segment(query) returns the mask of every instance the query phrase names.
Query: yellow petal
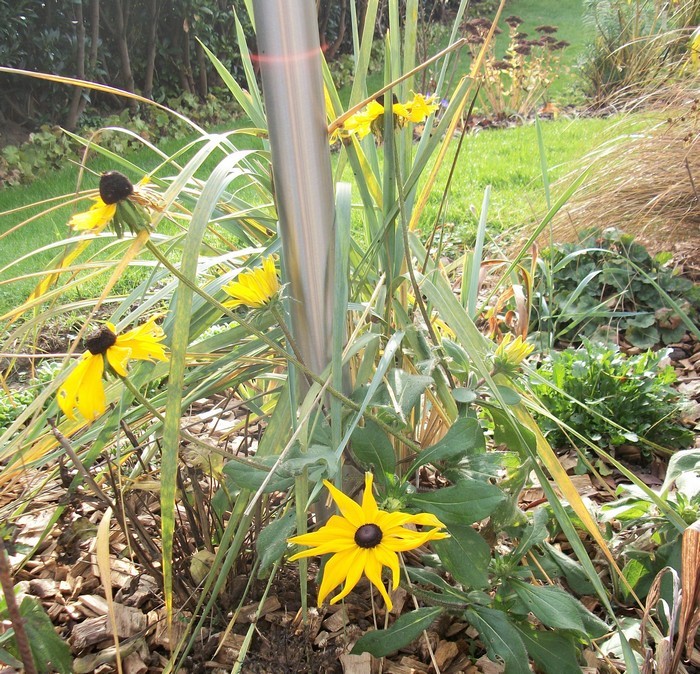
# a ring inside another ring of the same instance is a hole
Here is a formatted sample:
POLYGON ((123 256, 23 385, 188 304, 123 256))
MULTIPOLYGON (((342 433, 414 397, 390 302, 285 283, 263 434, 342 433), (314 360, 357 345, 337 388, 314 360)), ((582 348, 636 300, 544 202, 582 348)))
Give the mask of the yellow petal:
POLYGON ((127 365, 132 353, 131 349, 116 344, 108 348, 106 354, 108 362, 117 374, 124 377, 127 376, 127 365))
POLYGON ((383 597, 386 605, 387 611, 391 611, 393 606, 392 602, 383 584, 381 576, 382 565, 376 554, 376 548, 370 551, 365 566, 365 574, 370 581, 379 591, 383 597), (371 553, 375 551, 375 555, 371 553))
MULTIPOLYGON (((337 603, 349 594, 357 584, 362 576, 365 566, 369 551, 363 549, 357 548, 357 554, 352 559, 351 564, 347 570, 344 580, 344 586, 342 591, 331 599, 331 604, 337 603)), ((326 572, 324 569, 324 578, 326 572)))
POLYGON ((356 529, 366 523, 364 520, 364 512, 360 505, 355 502, 336 488, 328 481, 324 479, 324 484, 329 490, 343 517, 349 521, 356 529))
POLYGON ((269 257, 263 260, 262 267, 240 273, 236 279, 223 287, 224 291, 234 299, 224 302, 224 306, 235 308, 243 305, 253 308, 261 308, 267 305, 279 291, 279 283, 273 257, 269 257))
POLYGON ((76 419, 73 409, 76 407, 78 393, 80 390, 85 373, 89 364, 89 359, 93 356, 89 352, 85 352, 58 390, 57 395, 57 401, 60 408, 67 417, 72 420, 76 419))
POLYGON ((400 578, 400 572, 398 554, 380 543, 380 545, 376 546, 372 551, 376 556, 377 560, 384 566, 387 566, 392 571, 392 588, 395 589, 398 587, 400 578))
POLYGON ((362 509, 365 520, 362 524, 375 523, 379 512, 376 501, 373 495, 372 489, 373 481, 373 474, 370 472, 365 472, 365 487, 362 502, 362 509))
MULTIPOLYGON (((326 564, 324 568, 322 581, 318 595, 318 604, 321 605, 328 594, 346 580, 358 557, 361 551, 357 546, 352 549, 333 555, 326 564)), ((350 589, 355 586, 353 584, 350 589)))
POLYGON ((98 232, 102 230, 109 223, 116 213, 116 204, 105 204, 102 200, 98 198, 95 204, 86 212, 75 214, 70 220, 68 224, 72 229, 80 231, 92 230, 98 232))
POLYGON ((86 420, 91 421, 103 414, 106 408, 105 394, 102 379, 104 368, 104 359, 102 355, 94 355, 90 354, 81 384, 80 388, 77 394, 77 406, 79 411, 86 420))
MULTIPOLYGON (((130 354, 128 358, 136 360, 156 360, 165 361, 167 358, 164 345, 159 343, 166 337, 163 331, 159 326, 155 324, 155 318, 151 318, 145 323, 121 335, 117 336, 115 344, 108 351, 116 347, 129 350, 130 354)), ((127 363, 123 362, 124 370, 124 376, 126 373, 125 368, 127 363)), ((110 364, 114 365, 110 359, 110 364)))

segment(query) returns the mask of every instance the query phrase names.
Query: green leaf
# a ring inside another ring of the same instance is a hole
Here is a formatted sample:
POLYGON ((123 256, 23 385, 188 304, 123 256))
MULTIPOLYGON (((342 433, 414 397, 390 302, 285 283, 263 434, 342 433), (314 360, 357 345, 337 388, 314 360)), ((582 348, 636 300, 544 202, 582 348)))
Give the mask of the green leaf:
POLYGON ((484 588, 489 584, 488 567, 491 556, 490 547, 483 537, 470 526, 450 525, 448 529, 451 537, 432 543, 434 548, 438 554, 443 564, 453 577, 466 588, 484 588))
POLYGON ((441 607, 425 607, 401 616, 396 621, 391 627, 385 630, 377 630, 366 633, 358 640, 351 652, 353 654, 359 654, 367 652, 376 657, 383 657, 392 653, 409 644, 419 637, 434 621, 442 612, 441 607))
POLYGON ((417 457, 408 472, 409 476, 421 466, 441 460, 452 459, 473 454, 482 454, 485 450, 484 434, 478 421, 473 418, 459 418, 450 428, 447 433, 440 441, 424 450, 417 457))
POLYGON ((535 545, 542 543, 548 535, 547 526, 549 517, 546 509, 538 509, 535 512, 531 522, 525 529, 520 539, 517 547, 511 554, 511 559, 520 559, 535 545))
POLYGON ((476 391, 469 388, 459 387, 452 390, 454 400, 459 403, 469 404, 473 402, 477 399, 478 395, 476 391))
POLYGON ((375 475, 386 484, 386 475, 393 475, 396 470, 396 458, 394 449, 384 431, 375 423, 367 420, 365 427, 357 427, 353 432, 351 438, 353 454, 360 463, 366 466, 372 466, 375 470, 375 475))
POLYGON ((545 625, 554 628, 573 630, 582 633, 586 633, 574 598, 562 589, 554 586, 538 586, 520 581, 513 580, 511 584, 515 592, 533 614, 545 625))
POLYGON ((409 503, 414 507, 434 514, 445 524, 468 525, 488 517, 505 499, 503 492, 496 486, 468 478, 464 478, 455 485, 427 493, 417 494, 411 494, 409 503))
POLYGON ((526 625, 515 625, 529 654, 546 674, 580 674, 581 670, 577 660, 577 651, 571 635, 559 632, 540 631, 526 625))
POLYGON ((295 514, 293 510, 289 510, 286 514, 266 526, 259 534, 256 543, 256 548, 260 563, 258 574, 263 575, 266 570, 281 558, 287 548, 287 539, 293 534, 295 526, 295 514))
POLYGON ((531 674, 527 652, 524 643, 515 627, 509 621, 504 612, 485 607, 476 607, 464 612, 465 618, 479 631, 479 635, 487 650, 488 657, 494 662, 503 661, 505 665, 505 674, 531 674))
MULTIPOLYGON (((239 488, 254 491, 258 489, 276 461, 278 457, 274 456, 255 456, 255 463, 261 466, 265 466, 268 470, 264 470, 248 464, 233 460, 226 463, 221 470, 239 488)), ((294 482, 293 476, 283 473, 278 469, 268 483, 265 492, 282 491, 290 487, 294 482)))
POLYGON ((382 390, 378 398, 377 403, 392 409, 405 422, 413 408, 419 403, 425 389, 433 383, 432 377, 423 375, 411 374, 401 369, 393 369, 387 373, 387 387, 391 389, 391 395, 387 389, 382 390))
POLYGON ((666 492, 677 478, 681 475, 687 472, 696 472, 700 471, 700 449, 691 449, 676 452, 670 459, 668 465, 665 479, 662 488, 662 492, 666 492))
POLYGON ((20 612, 25 622, 25 628, 37 668, 40 673, 59 672, 59 674, 72 674, 72 659, 69 647, 57 634, 50 619, 39 602, 30 597, 25 597, 20 606, 20 612))
POLYGON ((512 388, 507 386, 499 385, 497 387, 502 397, 504 402, 508 405, 516 405, 520 402, 521 398, 519 394, 512 388))

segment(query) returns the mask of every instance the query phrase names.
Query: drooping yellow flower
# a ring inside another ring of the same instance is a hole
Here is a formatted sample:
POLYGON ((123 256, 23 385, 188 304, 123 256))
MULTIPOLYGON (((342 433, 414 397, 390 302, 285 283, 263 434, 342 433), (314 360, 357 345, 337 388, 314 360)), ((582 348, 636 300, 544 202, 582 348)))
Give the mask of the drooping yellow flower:
POLYGON ((77 364, 58 390, 57 399, 59 406, 69 419, 75 420, 74 407, 78 409, 85 420, 92 421, 103 413, 107 407, 102 379, 104 371, 104 357, 119 376, 127 376, 127 365, 129 360, 166 360, 165 347, 159 343, 165 336, 162 329, 156 325, 153 318, 145 323, 121 335, 117 335, 114 324, 108 323, 86 338, 85 342, 88 349, 81 357, 77 364))
POLYGON ((494 354, 495 358, 496 366, 503 371, 513 371, 518 368, 524 359, 531 354, 534 349, 534 345, 528 344, 520 335, 513 341, 513 335, 508 332, 498 346, 494 354))
POLYGON ((234 299, 224 302, 224 306, 235 308, 241 306, 247 306, 253 308, 261 308, 269 304, 278 294, 280 288, 273 257, 264 258, 262 266, 253 270, 240 273, 236 279, 223 287, 224 291, 234 299))
POLYGON ((315 532, 289 538, 290 543, 314 547, 291 556, 290 561, 313 556, 332 553, 332 557, 326 563, 318 596, 318 605, 322 604, 325 598, 343 582, 344 586, 341 592, 331 599, 331 604, 335 604, 349 594, 364 574, 383 596, 388 611, 392 610, 392 603, 381 577, 383 567, 387 566, 392 571, 392 589, 398 588, 400 571, 398 553, 416 548, 431 540, 438 540, 450 536, 441 529, 445 527, 434 515, 425 513, 413 515, 400 512, 387 512, 379 509, 372 493, 373 475, 366 472, 362 505, 359 505, 328 482, 324 481, 340 511, 342 516, 332 516, 328 523, 315 532), (426 531, 419 532, 406 528, 405 524, 410 524, 433 527, 426 531))
POLYGON ((127 199, 134 193, 134 186, 126 176, 117 171, 110 171, 101 175, 99 186, 99 197, 88 211, 74 215, 68 223, 71 228, 78 231, 84 231, 88 230, 97 233, 101 232, 104 228, 115 216, 118 203, 127 199))
POLYGON ((103 202, 101 198, 98 198, 88 211, 76 214, 72 216, 68 224, 73 229, 77 231, 92 231, 96 233, 101 232, 112 219, 116 212, 116 204, 107 204, 103 202))

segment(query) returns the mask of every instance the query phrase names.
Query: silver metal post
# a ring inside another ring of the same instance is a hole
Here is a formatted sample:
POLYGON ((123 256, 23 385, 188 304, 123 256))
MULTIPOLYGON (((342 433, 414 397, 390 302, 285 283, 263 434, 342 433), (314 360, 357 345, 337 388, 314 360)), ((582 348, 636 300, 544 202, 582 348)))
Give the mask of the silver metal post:
POLYGON ((316 8, 314 0, 253 0, 261 72, 271 148, 274 183, 286 271, 290 284, 293 333, 306 364, 319 374, 330 362, 332 307, 334 283, 333 254, 335 209, 330 154, 327 131, 316 8))

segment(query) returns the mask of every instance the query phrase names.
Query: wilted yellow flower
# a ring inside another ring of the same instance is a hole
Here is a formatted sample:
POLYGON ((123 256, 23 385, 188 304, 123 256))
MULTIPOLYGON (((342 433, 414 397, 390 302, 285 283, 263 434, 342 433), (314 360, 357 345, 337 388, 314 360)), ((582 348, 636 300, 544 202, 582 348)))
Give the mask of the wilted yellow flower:
POLYGON ((534 351, 534 345, 528 344, 520 335, 513 341, 513 335, 508 332, 498 346, 494 354, 496 366, 500 369, 513 371, 518 368, 524 359, 534 351))
POLYGON ((85 341, 88 350, 83 354, 77 364, 58 390, 57 399, 59 406, 69 419, 75 420, 74 407, 78 409, 84 418, 91 421, 102 414, 106 408, 105 394, 102 379, 104 371, 104 356, 115 372, 122 377, 127 375, 127 364, 130 359, 141 360, 166 360, 165 347, 159 343, 165 336, 162 329, 152 319, 118 337, 114 324, 108 323, 89 336, 85 341))
POLYGON ((236 279, 222 288, 232 299, 224 302, 224 306, 235 308, 243 305, 253 308, 261 308, 269 304, 278 294, 280 288, 273 257, 269 257, 263 260, 262 266, 253 270, 240 273, 236 279))
POLYGON ((98 233, 114 218, 118 203, 130 197, 134 192, 134 188, 130 180, 118 171, 110 171, 101 175, 99 186, 100 195, 96 202, 88 211, 74 215, 69 222, 69 226, 75 230, 82 231, 89 230, 98 233))
POLYGON ((400 512, 386 512, 379 509, 372 493, 373 474, 366 473, 362 505, 359 505, 328 482, 323 480, 343 516, 332 516, 326 525, 315 532, 289 538, 290 543, 314 547, 291 556, 290 561, 318 555, 333 554, 326 564, 318 594, 318 605, 322 604, 325 598, 343 582, 345 588, 330 601, 335 604, 349 594, 364 574, 383 596, 388 611, 392 610, 392 602, 383 584, 381 576, 383 567, 388 566, 392 573, 392 589, 398 588, 400 574, 398 553, 416 548, 429 541, 446 538, 450 535, 443 531, 444 526, 434 515, 425 513, 413 515, 400 512), (405 524, 412 524, 433 527, 426 531, 419 532, 406 528, 405 524))
POLYGON ((116 211, 116 204, 107 204, 103 202, 101 198, 98 198, 88 211, 75 214, 71 218, 68 224, 71 228, 77 231, 92 231, 96 233, 101 232, 114 216, 116 211))

